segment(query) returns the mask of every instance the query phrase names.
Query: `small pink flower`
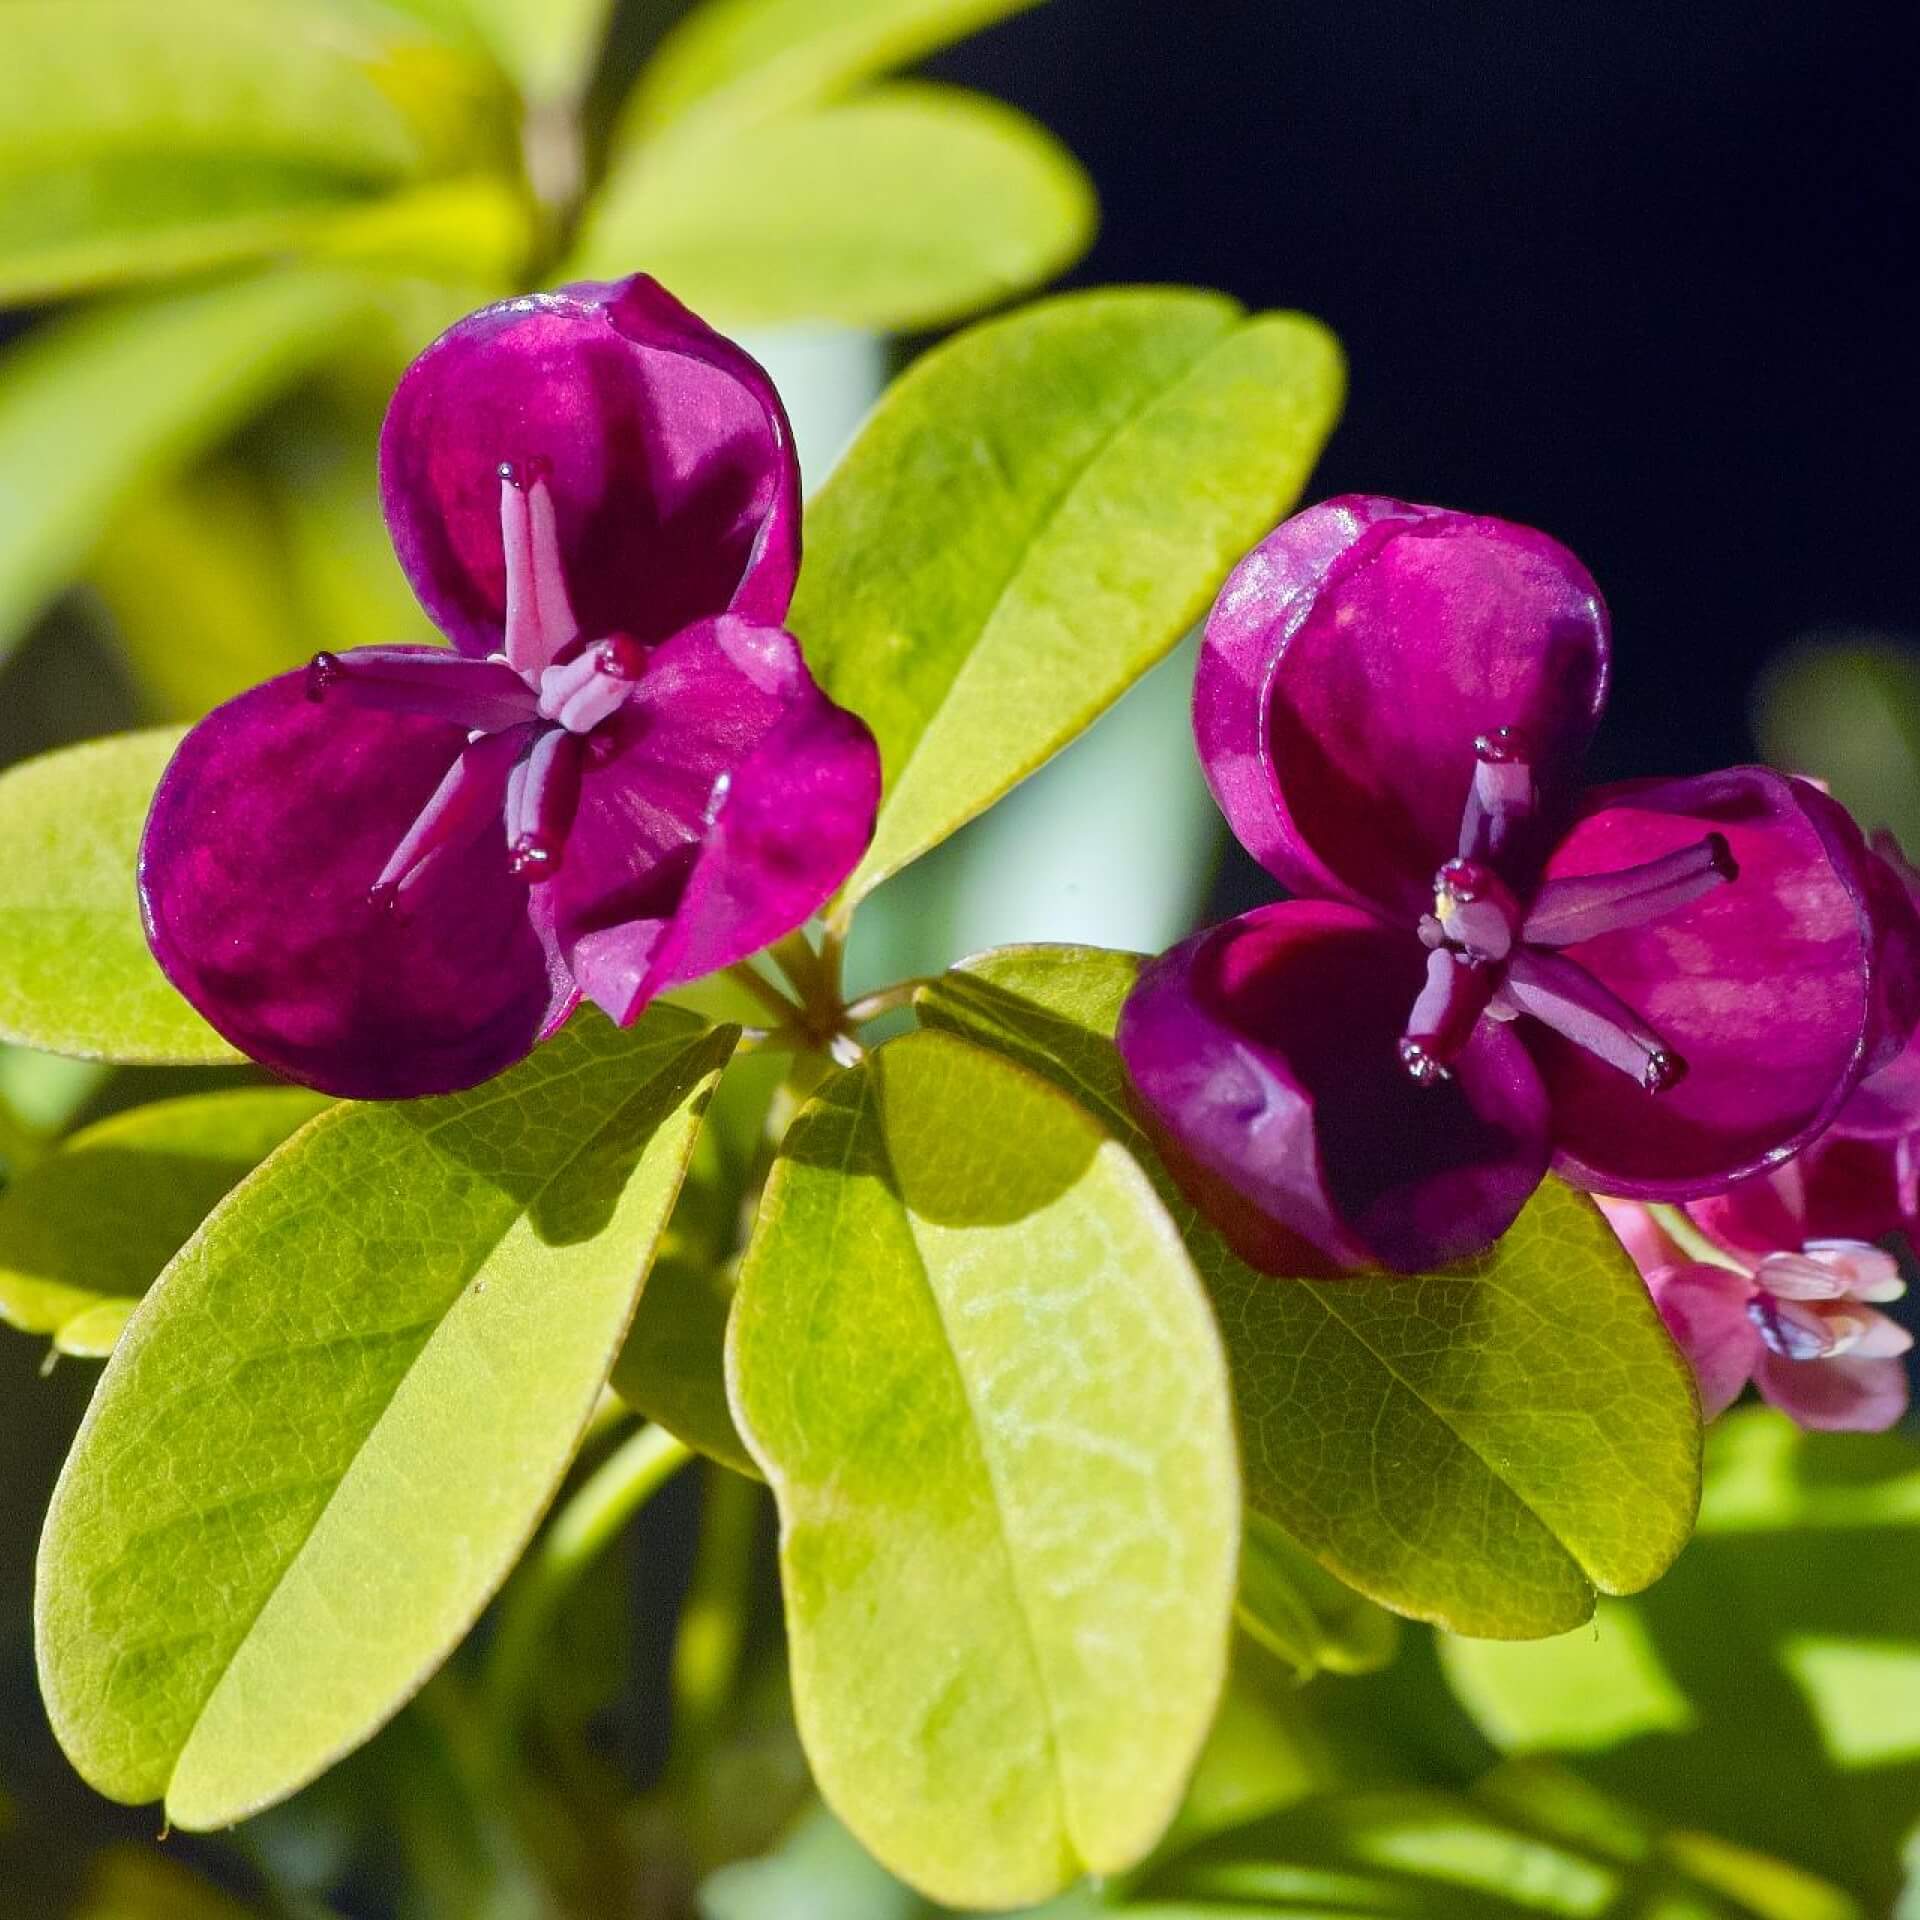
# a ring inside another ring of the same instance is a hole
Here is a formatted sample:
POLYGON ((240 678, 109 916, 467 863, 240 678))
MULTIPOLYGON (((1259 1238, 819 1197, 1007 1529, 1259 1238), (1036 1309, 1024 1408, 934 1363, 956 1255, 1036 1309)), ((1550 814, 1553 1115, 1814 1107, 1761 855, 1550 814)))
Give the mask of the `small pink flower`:
POLYGON ((1684 1223, 1708 1257, 1695 1258, 1649 1206, 1605 1197, 1599 1203, 1649 1285, 1666 1325, 1695 1370, 1704 1416, 1711 1420, 1733 1403, 1750 1380, 1764 1398, 1806 1429, 1876 1431, 1892 1426, 1907 1409, 1908 1389, 1903 1358, 1914 1337, 1877 1309, 1905 1291, 1894 1257, 1862 1240, 1806 1236, 1806 1169, 1797 1161, 1685 1210, 1684 1223))

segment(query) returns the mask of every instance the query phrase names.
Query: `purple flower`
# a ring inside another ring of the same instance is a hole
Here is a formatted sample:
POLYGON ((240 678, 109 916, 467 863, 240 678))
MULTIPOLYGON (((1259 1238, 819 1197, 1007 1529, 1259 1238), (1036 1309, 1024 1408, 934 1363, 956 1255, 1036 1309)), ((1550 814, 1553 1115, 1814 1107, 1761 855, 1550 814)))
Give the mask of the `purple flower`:
POLYGON ((852 868, 870 837, 879 784, 877 749, 862 722, 826 700, 782 627, 799 563, 799 483, 787 419, 765 372, 645 277, 498 303, 462 320, 413 363, 394 396, 380 442, 383 502, 402 567, 453 649, 391 646, 329 655, 229 702, 188 734, 157 791, 140 855, 140 886, 151 947, 173 983, 236 1047, 294 1079, 348 1097, 401 1097, 473 1086, 515 1062, 586 997, 626 1024, 659 992, 741 960, 803 924, 852 868))
POLYGON ((1898 1048, 1911 1028, 1920 924, 1842 810, 1812 787, 1760 768, 1578 791, 1576 772, 1607 693, 1608 623, 1598 591, 1575 557, 1541 533, 1502 522, 1370 496, 1321 504, 1283 524, 1234 571, 1209 620, 1194 696, 1197 743, 1214 793, 1243 844, 1296 896, 1199 934, 1149 967, 1124 1010, 1119 1041, 1141 1103, 1189 1189, 1251 1260, 1273 1271, 1420 1270, 1485 1248, 1510 1224, 1550 1165, 1576 1184, 1635 1197, 1683 1200, 1780 1161, 1832 1119, 1863 1072, 1898 1048))
POLYGON ((1604 1199, 1599 1203, 1646 1280, 1669 1330, 1694 1369, 1704 1416, 1711 1420, 1733 1403, 1751 1379, 1766 1400, 1805 1428, 1878 1432, 1896 1423, 1907 1406, 1908 1386, 1902 1357, 1913 1345, 1912 1336, 1876 1308, 1905 1293, 1895 1258, 1860 1238, 1812 1234, 1806 1169, 1799 1158, 1688 1210, 1680 1225, 1700 1243, 1696 1259, 1642 1203, 1604 1199))

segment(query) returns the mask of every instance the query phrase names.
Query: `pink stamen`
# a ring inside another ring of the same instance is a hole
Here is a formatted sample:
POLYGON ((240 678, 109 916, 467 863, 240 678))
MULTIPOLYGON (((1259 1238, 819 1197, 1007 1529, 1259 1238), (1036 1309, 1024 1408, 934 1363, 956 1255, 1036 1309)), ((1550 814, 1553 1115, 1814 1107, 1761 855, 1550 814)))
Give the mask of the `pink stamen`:
POLYGON ((1476 764, 1460 831, 1459 852, 1463 859, 1480 862, 1495 860, 1510 849, 1532 820, 1537 808, 1537 794, 1525 746, 1511 728, 1500 728, 1475 739, 1476 764))
POLYGON ((541 732, 528 756, 514 770, 507 789, 504 817, 512 873, 531 884, 547 879, 559 870, 566 840, 578 804, 583 744, 579 737, 558 727, 541 732))
POLYGON ((1685 1063, 1638 1016, 1581 966, 1555 953, 1521 947, 1512 955, 1498 998, 1519 1013, 1527 1014, 1631 1076, 1649 1093, 1666 1092, 1684 1077, 1685 1063))
POLYGON ((1450 1066, 1467 1044, 1490 997, 1490 977, 1484 969, 1474 967, 1452 950, 1442 949, 1428 953, 1426 983, 1414 1003, 1398 1046, 1400 1061, 1416 1082, 1424 1086, 1436 1084, 1450 1078, 1450 1066))
POLYGON ((1864 1241, 1831 1238, 1806 1241, 1800 1256, 1774 1256, 1800 1259, 1817 1266, 1853 1299, 1882 1304, 1902 1298, 1907 1289, 1896 1259, 1885 1251, 1864 1241))
POLYGON ((1738 870, 1726 838, 1712 832, 1698 842, 1637 866, 1612 873, 1566 877, 1548 881, 1541 889, 1522 929, 1522 938, 1529 943, 1556 948, 1659 919, 1737 877, 1738 870))
POLYGON ((1837 1350, 1838 1340, 1826 1317, 1810 1305, 1764 1293, 1758 1293, 1747 1305, 1747 1315, 1770 1351, 1789 1360, 1809 1360, 1829 1357, 1837 1350))
POLYGON ((382 869, 370 892, 376 904, 392 909, 448 853, 470 844, 500 813, 511 771, 525 744, 525 735, 519 729, 482 736, 459 755, 382 869))
POLYGON ((506 570, 505 659, 515 671, 531 680, 577 637, 578 627, 566 589, 554 508, 546 477, 550 469, 545 461, 537 458, 519 463, 503 462, 497 471, 501 482, 501 528, 506 570))
POLYGON ((1468 958, 1477 964, 1505 960, 1512 947, 1519 909, 1509 890, 1491 869, 1476 861, 1460 858, 1447 862, 1434 878, 1436 918, 1445 937, 1466 951, 1468 958))
POLYGON ((534 692, 507 665, 435 649, 365 647, 344 654, 318 653, 306 668, 306 699, 318 703, 339 701, 354 707, 412 713, 458 725, 469 732, 494 732, 533 720, 536 709, 534 692))
POLYGON ((548 667, 540 677, 539 712, 572 733, 588 734, 626 702, 645 663, 645 650, 627 636, 620 635, 598 642, 562 665, 548 667))

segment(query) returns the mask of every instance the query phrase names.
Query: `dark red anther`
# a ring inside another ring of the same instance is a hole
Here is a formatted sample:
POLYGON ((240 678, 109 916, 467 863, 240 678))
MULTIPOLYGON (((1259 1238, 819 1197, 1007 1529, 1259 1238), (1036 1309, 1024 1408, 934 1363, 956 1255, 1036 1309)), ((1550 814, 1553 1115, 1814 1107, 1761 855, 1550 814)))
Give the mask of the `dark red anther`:
POLYGON ((1665 1093, 1686 1077, 1687 1065, 1682 1057, 1666 1047, 1656 1047, 1647 1057, 1641 1075, 1641 1083, 1646 1091, 1653 1094, 1665 1093))
POLYGON ((1398 1043, 1398 1054, 1404 1068, 1418 1086, 1430 1087, 1443 1083, 1452 1077, 1449 1069, 1414 1038, 1403 1036, 1398 1043))
POLYGON ((305 679, 305 696, 309 701, 318 703, 323 700, 328 690, 340 680, 344 670, 338 656, 330 652, 322 651, 315 654, 307 667, 305 679))
POLYGON ((551 463, 543 455, 533 455, 519 461, 507 460, 500 462, 496 470, 497 477, 504 483, 520 491, 524 491, 550 476, 552 471, 551 463))
POLYGON ((399 903, 399 886, 395 883, 382 881, 369 888, 368 898, 369 904, 375 911, 388 914, 396 913, 399 903))
POLYGON ((597 642, 594 651, 594 664, 598 671, 616 680, 630 682, 640 678, 646 666, 649 651, 644 644, 629 634, 616 632, 597 642))
POLYGON ((1491 765, 1524 763, 1528 758, 1526 746, 1513 728, 1503 726, 1476 737, 1474 747, 1477 759, 1491 765))

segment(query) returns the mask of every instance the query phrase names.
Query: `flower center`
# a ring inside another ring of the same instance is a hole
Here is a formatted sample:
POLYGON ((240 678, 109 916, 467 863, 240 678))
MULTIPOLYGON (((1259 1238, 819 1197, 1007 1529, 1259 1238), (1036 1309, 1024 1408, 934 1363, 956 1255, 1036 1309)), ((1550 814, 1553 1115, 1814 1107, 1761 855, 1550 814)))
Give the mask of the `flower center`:
POLYGON ((307 699, 419 714, 464 728, 469 741, 373 882, 369 897, 382 906, 395 907, 449 854, 467 846, 492 823, 503 823, 512 873, 532 883, 550 878, 560 867, 579 797, 583 758, 591 738, 624 705, 647 666, 650 650, 633 636, 618 632, 582 641, 564 575, 547 462, 538 458, 500 464, 502 540, 506 575, 502 650, 486 659, 408 648, 361 648, 344 655, 316 654, 307 671, 307 699))
POLYGON ((1755 1295, 1747 1304, 1747 1315, 1770 1352, 1791 1360, 1826 1359, 1850 1352, 1872 1337, 1875 1346, 1885 1346, 1892 1326, 1868 1304, 1896 1300, 1906 1291, 1894 1257, 1864 1241, 1829 1239, 1809 1241, 1798 1252, 1776 1252, 1765 1257, 1754 1270, 1755 1295))
POLYGON ((1418 935, 1429 950, 1426 978, 1399 1042, 1400 1060, 1423 1086, 1444 1081, 1483 1016, 1504 1021, 1528 1015, 1635 1078, 1651 1094, 1677 1085, 1687 1069, 1679 1054, 1592 973, 1557 949, 1659 919, 1737 875, 1726 838, 1716 833, 1651 861, 1617 872, 1549 880, 1534 891, 1530 907, 1520 905, 1519 881, 1533 866, 1540 823, 1539 794, 1525 746, 1509 728, 1476 739, 1474 773, 1462 819, 1458 854, 1435 874, 1433 911, 1419 919, 1418 935))

